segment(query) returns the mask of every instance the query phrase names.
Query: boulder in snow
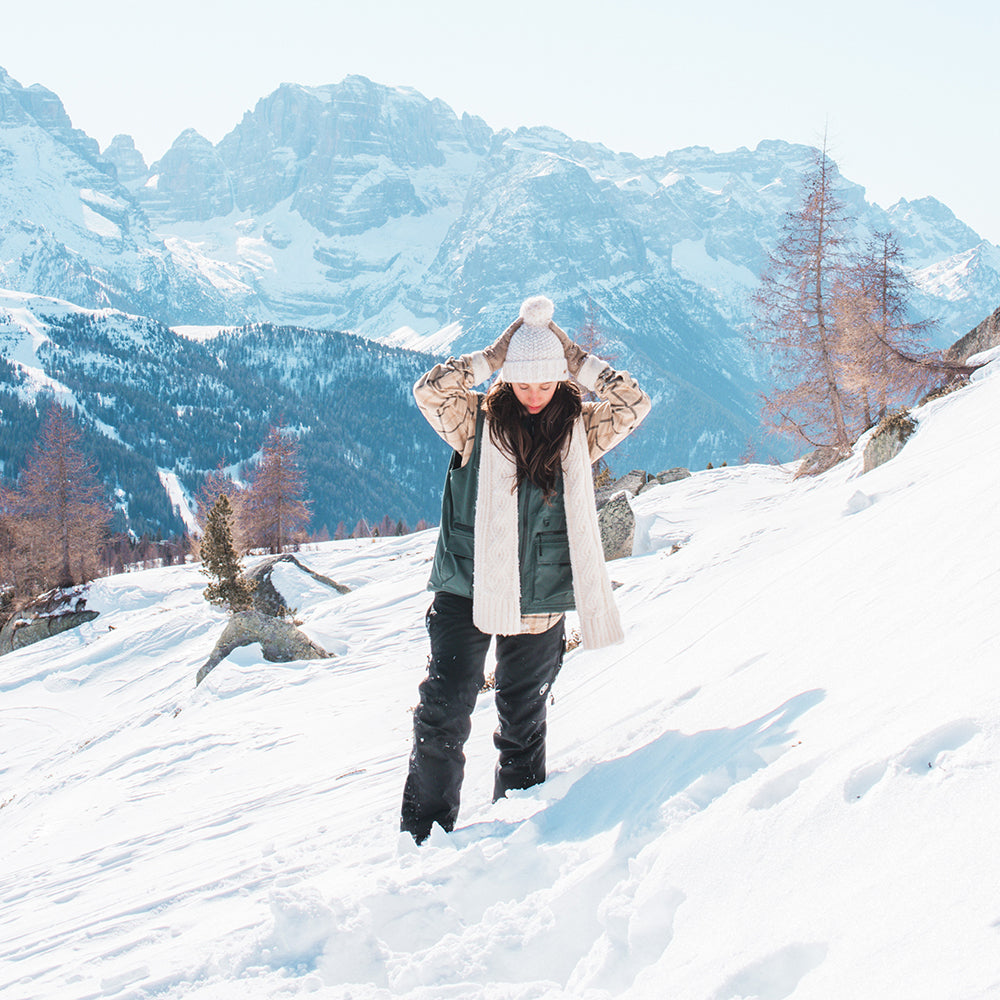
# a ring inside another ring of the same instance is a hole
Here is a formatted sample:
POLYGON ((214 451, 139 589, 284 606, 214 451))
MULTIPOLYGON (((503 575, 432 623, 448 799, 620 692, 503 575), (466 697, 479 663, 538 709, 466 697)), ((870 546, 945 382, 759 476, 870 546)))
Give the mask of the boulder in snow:
POLYGON ((866 473, 895 457, 902 449, 905 443, 918 426, 906 410, 887 415, 879 424, 865 448, 863 458, 863 472, 866 473))
POLYGON ((676 467, 657 474, 648 478, 646 482, 639 490, 640 493, 654 486, 667 484, 685 479, 691 477, 691 472, 686 468, 680 467, 676 467))
POLYGON ((285 597, 279 591, 272 581, 272 573, 277 563, 289 563, 316 581, 342 594, 350 593, 350 588, 337 583, 329 578, 317 573, 299 561, 294 555, 286 553, 265 558, 246 573, 246 577, 257 582, 257 587, 253 596, 253 609, 265 615, 280 618, 290 614, 292 608, 285 597))
POLYGON ((651 477, 644 470, 632 470, 609 485, 595 489, 595 501, 599 510, 617 493, 624 491, 633 496, 637 494, 651 477))
POLYGON ((601 509, 598 514, 598 521, 605 560, 609 560, 630 556, 632 552, 636 523, 634 514, 629 503, 627 492, 621 491, 611 498, 601 509))
POLYGON ((795 474, 796 479, 807 475, 812 476, 824 473, 849 456, 852 450, 848 447, 842 448, 835 446, 820 446, 804 457, 795 474))
POLYGON ((327 658, 330 654, 314 643, 294 625, 282 619, 253 610, 233 614, 205 664, 199 669, 196 680, 197 685, 224 659, 236 648, 256 643, 261 645, 264 658, 270 662, 288 662, 296 660, 327 658))
POLYGON ((17 615, 8 620, 0 631, 0 655, 28 646, 98 618, 99 612, 92 610, 76 610, 58 613, 27 616, 17 615))

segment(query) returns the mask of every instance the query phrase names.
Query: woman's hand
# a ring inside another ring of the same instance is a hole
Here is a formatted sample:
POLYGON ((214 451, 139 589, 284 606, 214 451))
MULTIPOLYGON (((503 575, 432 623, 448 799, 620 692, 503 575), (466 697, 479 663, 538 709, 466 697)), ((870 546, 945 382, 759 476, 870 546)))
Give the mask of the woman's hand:
POLYGON ((548 327, 558 338, 563 348, 567 363, 567 367, 571 375, 575 377, 579 374, 581 368, 589 354, 571 340, 565 332, 551 320, 548 327))
POLYGON ((522 324, 523 320, 518 317, 493 344, 483 350, 483 354, 490 366, 491 371, 495 372, 503 366, 510 340, 513 334, 522 324))

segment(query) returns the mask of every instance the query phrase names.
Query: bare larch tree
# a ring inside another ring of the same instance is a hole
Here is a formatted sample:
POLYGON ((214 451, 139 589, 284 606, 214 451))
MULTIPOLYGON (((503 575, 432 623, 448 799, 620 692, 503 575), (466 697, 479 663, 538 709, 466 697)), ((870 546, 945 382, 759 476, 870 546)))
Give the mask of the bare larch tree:
POLYGON ((280 424, 271 428, 262 449, 260 461, 252 473, 250 487, 244 498, 244 523, 251 547, 266 549, 269 553, 280 553, 289 545, 297 542, 303 537, 311 516, 310 505, 304 498, 305 486, 304 476, 298 464, 298 440, 280 424))
POLYGON ((782 238, 771 256, 754 301, 755 315, 754 345, 765 353, 770 368, 772 389, 765 397, 765 415, 774 430, 796 436, 813 445, 828 445, 846 453, 850 449, 849 394, 844 378, 845 358, 834 311, 836 286, 843 281, 847 271, 846 247, 849 221, 834 188, 836 169, 823 147, 805 178, 802 206, 786 215, 782 238))
POLYGON ((63 587, 90 580, 98 571, 98 548, 111 519, 111 511, 93 466, 79 450, 80 434, 68 409, 54 404, 49 410, 39 439, 28 458, 19 480, 16 507, 22 529, 28 533, 23 549, 35 566, 41 583, 63 587))

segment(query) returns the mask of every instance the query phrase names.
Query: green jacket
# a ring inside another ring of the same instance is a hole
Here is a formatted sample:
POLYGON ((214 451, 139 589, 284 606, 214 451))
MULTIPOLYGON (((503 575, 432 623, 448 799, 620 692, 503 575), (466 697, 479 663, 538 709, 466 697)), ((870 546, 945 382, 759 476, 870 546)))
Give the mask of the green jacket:
MULTIPOLYGON (((574 608, 572 575, 561 479, 555 495, 546 502, 540 489, 526 480, 518 489, 518 537, 522 615, 562 612, 574 608)), ((484 431, 484 414, 481 408, 477 415, 473 453, 463 467, 461 454, 454 451, 448 471, 443 494, 441 524, 428 589, 453 593, 471 599, 473 594, 474 527, 481 448, 484 431)))

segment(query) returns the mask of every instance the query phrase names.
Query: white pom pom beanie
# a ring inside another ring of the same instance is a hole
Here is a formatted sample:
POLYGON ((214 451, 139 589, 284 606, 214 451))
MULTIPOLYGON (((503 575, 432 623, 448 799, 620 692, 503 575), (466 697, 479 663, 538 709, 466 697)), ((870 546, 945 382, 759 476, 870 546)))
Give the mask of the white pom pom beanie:
POLYGON ((535 296, 525 300, 521 306, 519 316, 524 321, 511 337, 500 376, 504 381, 522 383, 542 383, 568 380, 569 376, 564 351, 559 339, 548 327, 554 313, 554 304, 546 296, 535 296))

